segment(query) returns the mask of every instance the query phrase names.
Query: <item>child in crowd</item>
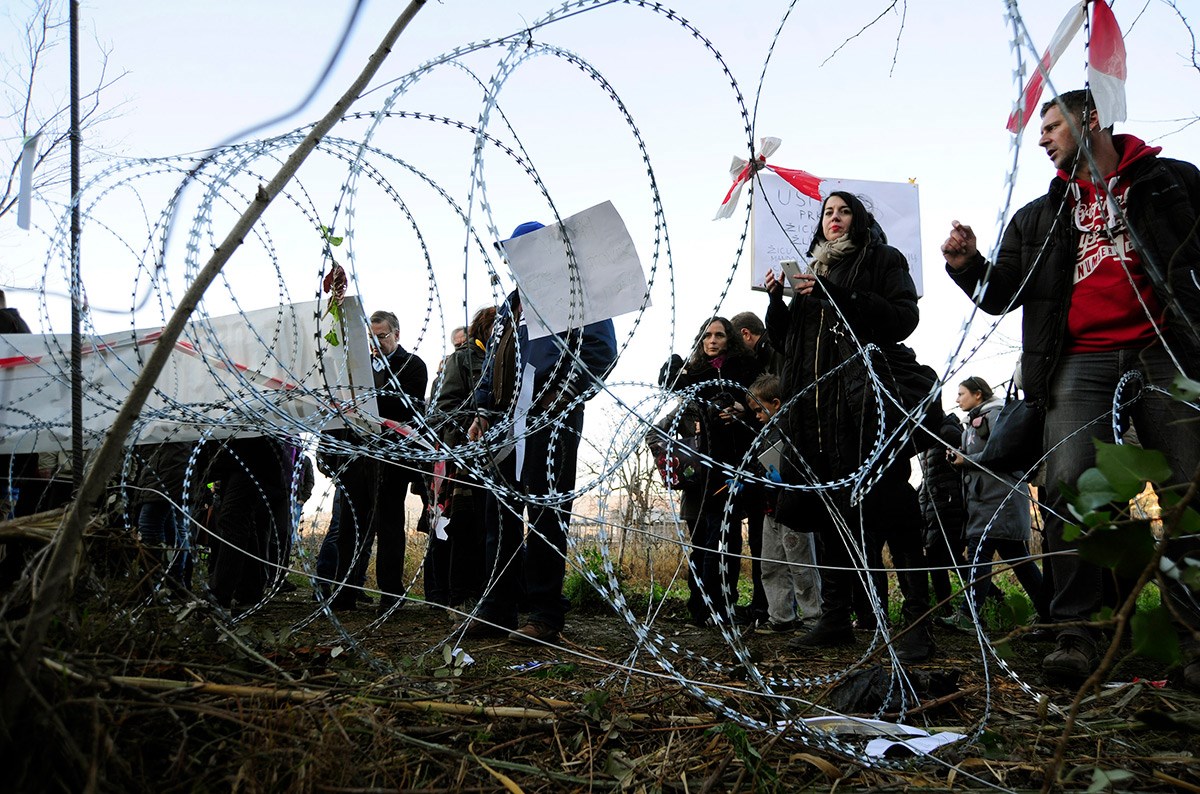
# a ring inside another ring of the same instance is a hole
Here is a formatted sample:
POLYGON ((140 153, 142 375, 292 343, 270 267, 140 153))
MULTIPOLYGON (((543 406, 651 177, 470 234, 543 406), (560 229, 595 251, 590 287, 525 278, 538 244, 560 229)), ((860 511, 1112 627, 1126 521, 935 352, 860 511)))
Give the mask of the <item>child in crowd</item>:
MULTIPOLYGON (((756 629, 756 633, 769 634, 791 633, 801 628, 805 619, 820 616, 820 582, 817 570, 812 533, 796 531, 775 520, 773 510, 775 499, 767 499, 768 506, 763 528, 762 555, 762 583, 767 596, 769 620, 756 629)), ((749 390, 749 404, 761 424, 766 425, 783 406, 779 376, 767 373, 754 381, 749 390)), ((777 421, 768 434, 764 448, 769 450, 782 439, 777 421)))

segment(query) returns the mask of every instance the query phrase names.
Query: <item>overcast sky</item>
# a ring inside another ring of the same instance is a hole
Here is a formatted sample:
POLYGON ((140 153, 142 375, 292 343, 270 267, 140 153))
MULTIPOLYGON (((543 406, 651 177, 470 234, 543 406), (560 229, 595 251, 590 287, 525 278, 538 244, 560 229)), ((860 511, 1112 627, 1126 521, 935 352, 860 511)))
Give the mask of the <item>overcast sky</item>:
MULTIPOLYGON (((699 30, 700 38, 664 14, 620 4, 587 11, 529 32, 528 41, 569 49, 597 69, 620 99, 620 106, 588 75, 561 57, 536 53, 505 79, 488 131, 526 153, 563 217, 610 199, 624 218, 648 273, 654 265, 653 306, 638 325, 615 379, 650 380, 671 349, 684 353, 703 317, 765 309, 765 296, 750 291, 748 254, 741 257, 728 296, 721 296, 737 257, 746 214, 715 222, 711 218, 729 186, 729 160, 749 147, 737 95, 713 50, 719 53, 755 119, 754 138, 773 134, 784 141, 772 162, 827 177, 918 183, 925 276, 921 326, 912 340, 922 358, 941 370, 958 343, 971 305, 942 273, 938 248, 953 217, 974 225, 984 246, 994 243, 1015 151, 1004 123, 1018 91, 1013 36, 1001 0, 828 3, 796 2, 773 53, 755 109, 760 75, 787 3, 680 0, 673 8, 699 30), (660 192, 668 236, 656 247, 651 183, 622 105, 643 139, 660 192)), ((465 226, 442 196, 400 164, 420 170, 467 210, 474 137, 437 121, 391 118, 374 127, 371 143, 395 160, 375 156, 380 182, 363 177, 352 201, 340 200, 347 165, 327 153, 301 171, 302 198, 268 213, 261 238, 250 240, 205 306, 212 314, 315 298, 322 264, 314 221, 353 234, 337 254, 354 269, 368 309, 391 308, 402 317, 402 341, 433 363, 443 353, 446 333, 491 296, 478 252, 464 253, 465 226)), ((95 39, 110 49, 109 70, 129 72, 104 99, 124 103, 118 117, 91 131, 88 143, 132 158, 197 153, 293 107, 312 88, 344 27, 354 3, 304 0, 176 0, 84 2, 81 14, 95 39)), ((550 4, 533 0, 447 2, 431 2, 417 15, 355 111, 420 111, 476 125, 485 92, 467 71, 442 64, 395 97, 398 78, 457 46, 523 31, 542 17, 550 4)), ((1191 63, 1191 39, 1177 12, 1162 0, 1118 0, 1113 7, 1129 50, 1129 122, 1118 127, 1164 147, 1164 155, 1200 160, 1200 125, 1177 131, 1200 112, 1200 73, 1191 63)), ((98 330, 129 328, 134 285, 152 223, 179 182, 179 173, 143 176, 106 193, 136 167, 93 186, 95 224, 85 232, 84 277, 98 330)), ((484 151, 484 188, 469 209, 474 230, 490 245, 484 199, 502 236, 526 219, 551 220, 552 213, 530 178, 499 148, 484 151)), ((334 72, 304 111, 252 137, 284 133, 318 119, 352 80, 403 3, 368 0, 334 72)), ((18 232, 6 216, 0 237, 10 287, 38 287, 53 214, 44 204, 36 210, 43 233, 18 232)), ((202 230, 195 244, 206 254, 278 163, 266 154, 219 192, 210 236, 202 230)), ((1032 124, 1022 138, 1011 211, 1044 191, 1052 171, 1032 124)), ((1010 373, 1018 326, 1011 320, 956 379, 974 373, 999 381, 1010 373)), ((1063 0, 1018 3, 1030 37, 1040 53, 1071 4, 1063 0)), ((182 255, 201 191, 191 190, 181 204, 168 271, 182 285, 182 255)), ((1051 76, 1061 91, 1083 84, 1085 55, 1082 32, 1051 76)), ((494 46, 459 59, 489 85, 507 48, 494 46)), ((51 62, 39 101, 51 105, 66 96, 61 62, 51 62)), ((13 27, 26 5, 5 2, 0 51, 13 52, 13 27)), ((358 143, 372 127, 368 120, 336 127, 333 134, 358 143)), ((37 296, 10 291, 10 301, 36 319, 37 296)), ((94 79, 96 45, 87 38, 83 82, 94 79)), ((162 321, 157 303, 134 320, 140 327, 162 321)), ((51 299, 48 313, 58 332, 65 303, 51 299)), ((635 331, 631 315, 616 321, 622 341, 635 331)), ((990 320, 981 316, 974 323, 968 350, 990 320)))

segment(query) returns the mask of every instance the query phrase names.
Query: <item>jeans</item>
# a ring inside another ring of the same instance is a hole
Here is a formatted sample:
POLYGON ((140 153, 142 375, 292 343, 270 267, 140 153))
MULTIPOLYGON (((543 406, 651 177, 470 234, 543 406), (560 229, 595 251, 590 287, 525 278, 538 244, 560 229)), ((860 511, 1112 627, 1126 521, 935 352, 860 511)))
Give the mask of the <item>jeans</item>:
POLYGON ((153 501, 142 503, 138 513, 138 529, 140 538, 143 543, 159 551, 160 564, 167 569, 167 574, 177 582, 190 587, 192 566, 191 562, 188 523, 187 517, 167 501, 153 501))
MULTIPOLYGON (((1140 370, 1149 384, 1168 388, 1178 372, 1161 345, 1144 349, 1066 355, 1052 378, 1044 438, 1047 451, 1045 533, 1051 552, 1073 549, 1076 545, 1063 539, 1064 518, 1071 515, 1059 486, 1062 482, 1074 487, 1081 475, 1095 464, 1094 438, 1113 443, 1112 399, 1119 380, 1129 370, 1140 370)), ((1161 451, 1173 472, 1169 481, 1157 485, 1176 485, 1189 482, 1200 462, 1200 422, 1195 411, 1163 394, 1147 391, 1129 410, 1142 447, 1161 451)), ((1104 590, 1113 573, 1073 555, 1056 555, 1050 559, 1055 588, 1050 617, 1056 623, 1088 621, 1105 605, 1104 590)), ((1189 596, 1179 591, 1174 581, 1167 591, 1192 627, 1200 626, 1200 619, 1189 596)), ((1196 549, 1194 540, 1172 543, 1166 554, 1177 560, 1185 549, 1196 549)), ((1064 630, 1081 635, 1091 634, 1085 627, 1064 630)))
POLYGON ((762 583, 768 604, 769 619, 775 623, 787 623, 799 617, 815 619, 820 613, 820 580, 817 572, 813 534, 794 530, 776 521, 770 516, 764 516, 762 539, 762 583))
POLYGON ((486 548, 487 570, 492 579, 479 604, 479 615, 492 623, 516 629, 523 580, 528 619, 560 632, 564 626, 566 608, 562 595, 566 556, 566 532, 573 500, 558 496, 574 490, 578 448, 585 414, 581 404, 561 417, 559 422, 530 433, 525 440, 524 466, 519 483, 515 476, 515 452, 499 464, 500 479, 512 485, 517 495, 491 498, 486 523, 486 548), (529 531, 526 535, 523 514, 527 509, 529 531), (546 465, 551 455, 553 459, 553 471, 546 465), (521 492, 531 498, 529 502, 520 499, 521 492))
MULTIPOLYGON (((341 482, 335 491, 329 525, 318 554, 315 571, 321 580, 318 585, 321 589, 334 589, 342 582, 354 588, 363 588, 373 540, 368 527, 370 510, 364 506, 354 506, 347 491, 352 491, 359 496, 360 505, 365 497, 361 483, 349 484, 349 479, 362 477, 363 469, 352 464, 343 472, 341 482)), ((350 603, 354 596, 349 588, 338 592, 337 596, 350 603)))

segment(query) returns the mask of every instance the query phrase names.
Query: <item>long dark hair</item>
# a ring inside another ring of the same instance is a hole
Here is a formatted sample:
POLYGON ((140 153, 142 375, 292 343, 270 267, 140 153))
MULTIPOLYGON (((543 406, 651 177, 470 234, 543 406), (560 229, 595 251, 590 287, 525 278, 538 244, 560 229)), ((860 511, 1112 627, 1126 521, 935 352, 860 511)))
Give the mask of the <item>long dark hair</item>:
POLYGON ((687 363, 688 370, 693 372, 710 365, 710 359, 703 353, 703 338, 708 326, 717 321, 723 325, 727 338, 726 348, 723 355, 726 359, 752 355, 740 332, 736 331, 729 320, 720 316, 714 316, 704 321, 695 338, 691 355, 687 363))
POLYGON ((833 191, 822 202, 815 234, 808 250, 809 256, 820 242, 826 242, 821 221, 826 204, 835 196, 841 198, 851 210, 852 216, 850 227, 846 233, 857 248, 862 249, 870 239, 870 230, 875 221, 873 214, 869 211, 858 197, 851 193, 844 191, 833 191))
POLYGON ((486 345, 491 335, 498 308, 494 306, 487 306, 478 310, 472 318, 468 333, 469 339, 482 341, 486 345))

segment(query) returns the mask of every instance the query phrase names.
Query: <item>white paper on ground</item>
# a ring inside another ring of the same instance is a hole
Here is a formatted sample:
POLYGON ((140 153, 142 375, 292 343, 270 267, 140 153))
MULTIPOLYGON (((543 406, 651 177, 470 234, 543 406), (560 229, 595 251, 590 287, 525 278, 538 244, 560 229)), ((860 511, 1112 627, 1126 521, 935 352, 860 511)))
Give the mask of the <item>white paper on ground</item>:
POLYGON ((963 739, 966 735, 947 731, 898 741, 881 738, 869 741, 864 750, 866 755, 874 757, 883 757, 887 755, 896 755, 892 751, 897 748, 901 748, 913 754, 926 755, 943 746, 963 739))
MULTIPOLYGON (((881 737, 870 740, 863 751, 869 756, 882 757, 898 746, 916 754, 927 754, 940 747, 963 739, 966 735, 948 731, 932 734, 920 728, 913 726, 879 720, 840 715, 830 715, 797 720, 810 727, 827 733, 860 735, 881 737)), ((785 721, 777 724, 782 728, 786 727, 789 723, 785 721)))

